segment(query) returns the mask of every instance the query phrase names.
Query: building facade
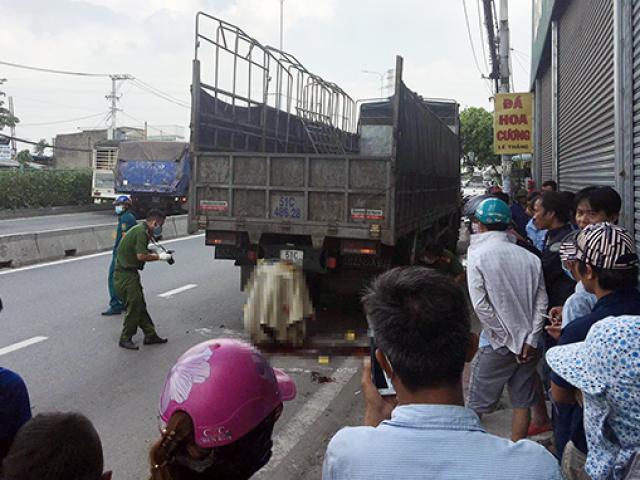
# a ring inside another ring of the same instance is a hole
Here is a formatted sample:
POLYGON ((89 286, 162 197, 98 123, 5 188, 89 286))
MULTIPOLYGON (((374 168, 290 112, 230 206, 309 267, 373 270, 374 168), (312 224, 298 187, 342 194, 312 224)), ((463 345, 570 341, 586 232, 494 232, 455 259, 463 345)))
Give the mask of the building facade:
MULTIPOLYGON (((91 169, 93 160, 92 150, 97 144, 101 144, 107 141, 108 135, 108 129, 100 129, 98 130, 85 130, 76 133, 56 135, 54 143, 55 168, 60 169, 91 169)), ((119 127, 116 131, 116 141, 137 140, 144 140, 145 134, 143 129, 127 127, 119 127)))
POLYGON ((545 180, 557 180, 561 190, 576 191, 588 185, 606 185, 616 188, 623 198, 623 213, 621 222, 625 227, 636 230, 636 236, 640 241, 640 0, 533 0, 532 69, 531 88, 535 95, 535 132, 534 177, 538 186, 545 180))

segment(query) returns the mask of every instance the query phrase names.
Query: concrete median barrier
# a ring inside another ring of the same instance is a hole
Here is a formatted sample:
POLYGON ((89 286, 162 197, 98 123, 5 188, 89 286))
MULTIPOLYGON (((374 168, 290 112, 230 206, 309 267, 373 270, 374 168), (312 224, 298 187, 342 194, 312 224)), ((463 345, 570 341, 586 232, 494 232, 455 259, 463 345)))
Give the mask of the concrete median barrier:
MULTIPOLYGON (((8 235, 0 236, 0 268, 13 268, 38 263, 58 260, 70 257, 86 255, 111 250, 114 244, 114 234, 116 226, 111 224, 105 224, 25 234, 8 235)), ((163 231, 163 238, 167 240, 187 235, 187 222, 186 215, 167 217, 163 231)))
POLYGON ((39 260, 39 253, 36 241, 35 234, 18 234, 12 235, 0 236, 0 268, 13 268, 28 264, 39 260))

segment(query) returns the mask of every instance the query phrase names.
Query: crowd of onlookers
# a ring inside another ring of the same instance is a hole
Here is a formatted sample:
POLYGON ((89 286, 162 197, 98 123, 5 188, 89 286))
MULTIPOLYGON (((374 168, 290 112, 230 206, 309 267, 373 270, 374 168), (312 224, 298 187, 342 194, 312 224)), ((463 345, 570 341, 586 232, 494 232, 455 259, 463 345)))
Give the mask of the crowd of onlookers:
MULTIPOLYGON (((612 187, 592 186, 575 193, 558 192, 554 181, 543 184, 541 193, 518 191, 512 198, 498 191, 480 201, 473 213, 466 272, 454 252, 434 242, 424 246, 413 267, 395 268, 376 277, 363 296, 363 307, 378 348, 373 355, 392 383, 396 394, 383 396, 373 383, 369 360, 363 366, 361 394, 365 404, 363 426, 342 428, 331 440, 324 456, 323 479, 401 478, 406 479, 640 479, 640 294, 638 290, 638 258, 633 235, 618 224, 622 199, 612 187), (506 387, 512 410, 511 440, 490 434, 483 428, 482 417, 499 407, 506 387), (526 438, 551 431, 554 441, 549 448, 526 438), (463 386, 465 364, 469 364, 468 390, 463 386), (480 332, 475 334, 474 318, 479 321, 480 332)), ((254 348, 237 340, 217 339, 198 344, 183 354, 168 374, 158 402, 163 427, 149 454, 149 475, 152 480, 248 479, 270 461, 274 426, 283 411, 283 402, 296 397, 295 383, 254 348)), ((43 413, 32 418, 26 386, 17 374, 0 367, 0 480, 111 479, 111 472, 104 471, 101 441, 90 421, 78 413, 43 413)))

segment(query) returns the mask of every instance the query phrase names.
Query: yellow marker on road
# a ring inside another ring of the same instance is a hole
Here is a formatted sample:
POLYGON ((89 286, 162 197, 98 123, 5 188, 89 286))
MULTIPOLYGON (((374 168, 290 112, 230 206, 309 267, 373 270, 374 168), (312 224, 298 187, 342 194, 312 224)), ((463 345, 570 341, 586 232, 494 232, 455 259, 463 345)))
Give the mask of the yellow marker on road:
POLYGON ((347 331, 345 334, 345 340, 352 342, 356 340, 356 335, 355 331, 347 331))
POLYGON ((329 356, 319 356, 318 359, 318 363, 323 365, 327 365, 330 363, 330 359, 329 356))

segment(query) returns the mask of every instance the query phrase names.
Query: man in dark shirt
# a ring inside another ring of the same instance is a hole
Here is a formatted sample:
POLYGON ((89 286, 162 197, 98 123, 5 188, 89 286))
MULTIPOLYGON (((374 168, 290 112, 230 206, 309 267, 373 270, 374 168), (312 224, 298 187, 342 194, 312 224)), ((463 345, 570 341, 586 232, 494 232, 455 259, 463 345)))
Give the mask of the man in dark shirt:
POLYGON ((514 197, 515 201, 511 204, 512 219, 516 226, 518 233, 525 238, 527 238, 526 226, 530 219, 530 218, 526 211, 527 203, 527 192, 523 190, 519 190, 514 197))
MULTIPOLYGON (((598 300, 591 313, 575 320, 563 329, 558 344, 561 345, 584 341, 592 325, 606 317, 625 315, 640 315, 640 294, 637 289, 638 261, 633 237, 623 228, 606 222, 588 226, 577 235, 576 242, 577 248, 576 259, 585 289, 596 296, 598 300)), ((551 377, 551 391, 554 404, 556 445, 557 453, 563 456, 563 464, 568 478, 575 478, 581 474, 580 469, 586 459, 587 448, 583 422, 582 408, 576 402, 576 389, 553 371, 551 377)))
POLYGON ((559 249, 563 239, 573 231, 570 221, 570 208, 563 196, 558 192, 546 193, 537 199, 534 206, 534 221, 537 229, 547 229, 548 231, 544 249, 542 253, 542 263, 549 302, 549 306, 563 305, 568 297, 575 292, 575 282, 563 272, 559 249))

